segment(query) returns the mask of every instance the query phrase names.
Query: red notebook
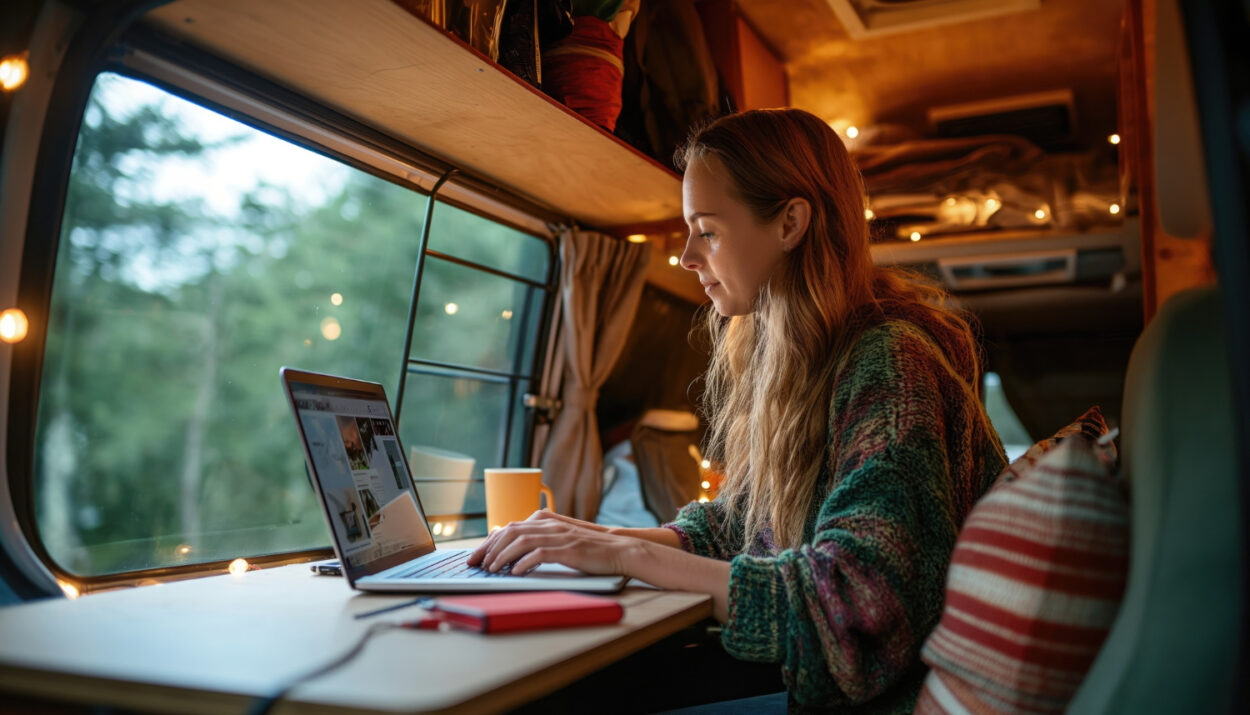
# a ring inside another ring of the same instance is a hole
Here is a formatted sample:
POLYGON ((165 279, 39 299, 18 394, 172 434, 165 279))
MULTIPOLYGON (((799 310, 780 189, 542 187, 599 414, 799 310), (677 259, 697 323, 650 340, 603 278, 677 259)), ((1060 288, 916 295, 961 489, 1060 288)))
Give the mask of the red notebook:
POLYGON ((560 591, 546 591, 472 595, 439 598, 426 607, 433 616, 444 622, 486 633, 581 626, 614 623, 623 617, 623 608, 618 602, 610 598, 560 591))

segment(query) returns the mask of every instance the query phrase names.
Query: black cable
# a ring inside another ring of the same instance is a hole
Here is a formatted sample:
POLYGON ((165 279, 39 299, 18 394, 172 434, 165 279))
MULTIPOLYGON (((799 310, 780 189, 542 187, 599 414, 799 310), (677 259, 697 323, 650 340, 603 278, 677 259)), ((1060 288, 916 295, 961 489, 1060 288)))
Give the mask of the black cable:
POLYGON ((332 671, 346 664, 361 652, 369 640, 379 632, 392 629, 399 629, 405 627, 394 623, 377 623, 370 626, 354 645, 348 650, 331 661, 291 680, 269 696, 257 699, 248 710, 248 715, 268 715, 275 706, 289 694, 291 690, 307 681, 332 671))

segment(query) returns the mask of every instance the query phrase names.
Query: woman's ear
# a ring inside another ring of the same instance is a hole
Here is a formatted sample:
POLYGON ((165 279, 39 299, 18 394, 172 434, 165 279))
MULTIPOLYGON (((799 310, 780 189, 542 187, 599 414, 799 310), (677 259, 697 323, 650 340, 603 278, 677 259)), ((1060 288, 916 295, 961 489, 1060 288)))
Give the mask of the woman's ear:
POLYGON ((785 253, 794 249, 805 237, 811 219, 811 205, 805 198, 797 197, 791 199, 784 208, 782 214, 781 234, 782 248, 785 253))

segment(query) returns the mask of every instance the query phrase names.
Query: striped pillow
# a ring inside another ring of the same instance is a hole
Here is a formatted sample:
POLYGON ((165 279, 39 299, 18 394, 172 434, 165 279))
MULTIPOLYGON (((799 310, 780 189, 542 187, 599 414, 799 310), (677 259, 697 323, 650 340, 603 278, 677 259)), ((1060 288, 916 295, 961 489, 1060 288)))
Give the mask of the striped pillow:
POLYGON ((1117 480, 1110 475, 1114 459, 1109 434, 1096 442, 1083 434, 1072 434, 1011 475, 1006 472, 970 514, 959 535, 948 574, 945 607, 941 621, 922 648, 922 658, 931 668, 915 713, 1062 712, 1080 684, 1107 635, 1119 606, 1127 578, 1129 535, 1128 505, 1117 480))

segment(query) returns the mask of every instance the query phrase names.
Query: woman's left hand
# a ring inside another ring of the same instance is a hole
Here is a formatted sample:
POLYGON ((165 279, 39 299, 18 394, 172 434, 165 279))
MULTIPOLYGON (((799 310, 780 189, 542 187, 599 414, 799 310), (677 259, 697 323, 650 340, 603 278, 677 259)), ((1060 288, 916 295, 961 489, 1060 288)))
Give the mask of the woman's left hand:
MULTIPOLYGON (((521 575, 542 563, 557 563, 589 573, 598 574, 627 574, 629 557, 646 547, 646 542, 637 538, 613 534, 561 519, 548 512, 537 512, 526 521, 513 523, 493 533, 483 545, 485 549, 480 562, 482 567, 491 571, 497 571, 507 564, 512 563, 512 573, 521 575)), ((477 560, 470 557, 470 564, 477 560)))

